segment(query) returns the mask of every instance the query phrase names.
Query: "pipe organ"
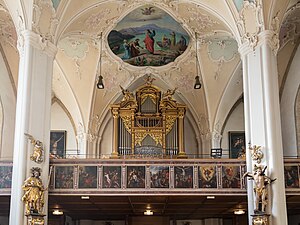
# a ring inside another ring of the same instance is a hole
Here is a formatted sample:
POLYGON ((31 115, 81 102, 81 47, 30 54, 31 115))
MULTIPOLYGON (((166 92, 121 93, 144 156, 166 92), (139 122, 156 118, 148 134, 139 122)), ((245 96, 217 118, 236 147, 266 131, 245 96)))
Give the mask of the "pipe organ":
POLYGON ((113 117, 114 126, 113 143, 113 151, 112 156, 117 157, 121 155, 139 155, 155 157, 165 155, 175 155, 178 157, 184 157, 186 156, 184 148, 183 137, 183 123, 186 110, 186 106, 173 99, 173 95, 177 89, 166 91, 168 92, 163 93, 156 87, 152 85, 152 80, 150 76, 149 76, 145 84, 138 89, 136 91, 135 95, 131 92, 122 88, 123 98, 118 104, 111 105, 111 109, 113 117))

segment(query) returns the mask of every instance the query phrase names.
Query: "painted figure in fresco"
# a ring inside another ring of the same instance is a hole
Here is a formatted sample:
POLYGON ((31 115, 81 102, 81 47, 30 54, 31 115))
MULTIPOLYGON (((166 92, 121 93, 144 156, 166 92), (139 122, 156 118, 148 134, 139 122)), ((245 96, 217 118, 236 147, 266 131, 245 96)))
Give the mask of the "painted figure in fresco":
POLYGON ((264 167, 260 165, 254 165, 254 173, 252 173, 246 172, 243 176, 242 182, 246 176, 252 178, 250 179, 254 180, 254 192, 256 197, 255 204, 255 208, 254 212, 257 213, 261 212, 265 212, 266 207, 268 202, 267 199, 268 192, 267 187, 268 184, 270 184, 276 180, 277 179, 272 179, 264 174, 265 171, 267 167, 264 167), (261 211, 259 207, 259 206, 261 203, 261 211))
POLYGON ((23 184, 22 188, 25 192, 22 198, 22 201, 25 202, 25 206, 26 214, 35 213, 42 213, 44 204, 44 191, 46 190, 43 185, 41 178, 40 180, 41 169, 37 167, 33 167, 31 170, 32 175, 24 181, 24 186, 23 184))
POLYGON ((140 48, 144 49, 142 48, 144 47, 140 46, 139 41, 141 39, 135 39, 134 41, 130 43, 130 45, 131 57, 135 57, 139 55, 140 53, 140 48))
POLYGON ((176 43, 176 35, 174 31, 172 31, 170 35, 171 35, 171 40, 170 38, 171 42, 171 47, 175 47, 176 43))
POLYGON ((130 59, 131 57, 130 45, 129 45, 127 40, 124 40, 123 43, 123 47, 125 51, 124 56, 123 55, 122 59, 130 59))
POLYGON ((182 34, 178 43, 179 49, 181 51, 182 51, 186 50, 187 46, 187 40, 186 39, 182 34))
POLYGON ((143 41, 145 44, 146 49, 152 54, 154 54, 154 41, 155 43, 154 37, 156 34, 155 30, 152 30, 152 32, 148 29, 147 28, 145 39, 143 41))

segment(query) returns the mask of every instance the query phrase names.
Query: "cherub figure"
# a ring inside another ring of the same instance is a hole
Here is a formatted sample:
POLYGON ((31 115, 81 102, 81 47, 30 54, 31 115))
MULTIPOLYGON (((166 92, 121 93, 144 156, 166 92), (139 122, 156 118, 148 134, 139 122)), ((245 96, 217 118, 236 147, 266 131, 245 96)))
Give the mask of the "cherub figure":
POLYGON ((40 178, 41 173, 41 169, 37 167, 33 167, 31 170, 32 175, 24 181, 24 186, 23 184, 22 188, 25 192, 22 198, 22 201, 25 202, 25 208, 26 214, 35 213, 42 213, 44 204, 44 191, 46 190, 43 185, 42 181, 40 178))
POLYGON ((262 158, 263 158, 264 155, 262 151, 261 150, 261 146, 257 146, 255 145, 251 146, 250 142, 249 144, 249 149, 251 152, 251 156, 253 160, 257 161, 257 163, 260 163, 262 158))
POLYGON ((257 213, 261 212, 264 213, 268 202, 267 197, 268 194, 267 185, 270 184, 276 180, 277 179, 272 179, 264 174, 267 167, 264 167, 260 165, 254 165, 254 173, 251 173, 247 172, 243 175, 242 182, 244 182, 244 178, 246 177, 250 177, 250 179, 254 180, 254 191, 256 199, 255 200, 255 208, 254 212, 257 213), (260 205, 261 203, 261 208, 259 207, 260 205))
POLYGON ((31 160, 37 163, 42 163, 43 161, 43 157, 44 153, 43 144, 41 141, 37 140, 35 140, 33 136, 26 133, 25 134, 31 142, 34 147, 33 150, 33 152, 30 157, 31 160))
POLYGON ((123 97, 122 101, 126 101, 134 99, 134 97, 133 92, 132 94, 129 90, 125 89, 120 85, 120 87, 124 96, 123 97))
POLYGON ((172 97, 175 93, 176 89, 177 91, 177 86, 176 88, 172 90, 170 89, 168 89, 164 94, 163 92, 162 100, 173 100, 173 97, 172 97))

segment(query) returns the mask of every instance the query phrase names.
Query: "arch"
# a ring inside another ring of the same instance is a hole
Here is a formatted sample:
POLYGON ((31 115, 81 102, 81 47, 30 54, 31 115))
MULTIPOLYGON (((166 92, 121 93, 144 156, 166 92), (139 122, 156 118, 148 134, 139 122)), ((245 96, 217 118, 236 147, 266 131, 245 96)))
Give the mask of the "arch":
POLYGON ((280 101, 281 120, 282 134, 283 148, 283 152, 285 156, 298 156, 300 152, 297 149, 297 141, 295 113, 295 108, 296 98, 298 93, 300 81, 300 71, 299 67, 300 55, 300 49, 298 44, 298 47, 292 62, 291 63, 289 71, 287 75, 285 83, 283 88, 282 95, 280 101))
MULTIPOLYGON (((300 149, 300 86, 299 84, 297 95, 295 101, 295 118, 296 134, 296 139, 297 149, 300 149)), ((298 154, 299 156, 299 151, 298 154)))

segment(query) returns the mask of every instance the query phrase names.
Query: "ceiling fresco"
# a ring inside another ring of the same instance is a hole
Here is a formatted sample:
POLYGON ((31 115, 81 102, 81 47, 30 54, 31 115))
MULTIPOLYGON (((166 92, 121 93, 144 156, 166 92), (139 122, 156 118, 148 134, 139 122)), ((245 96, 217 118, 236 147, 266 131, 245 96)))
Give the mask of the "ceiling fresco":
POLYGON ((110 48, 114 54, 121 58, 125 62, 135 66, 162 66, 172 62, 185 51, 189 43, 190 38, 186 31, 182 28, 180 24, 172 18, 169 14, 155 6, 145 5, 134 10, 124 17, 108 35, 108 41, 110 48))

